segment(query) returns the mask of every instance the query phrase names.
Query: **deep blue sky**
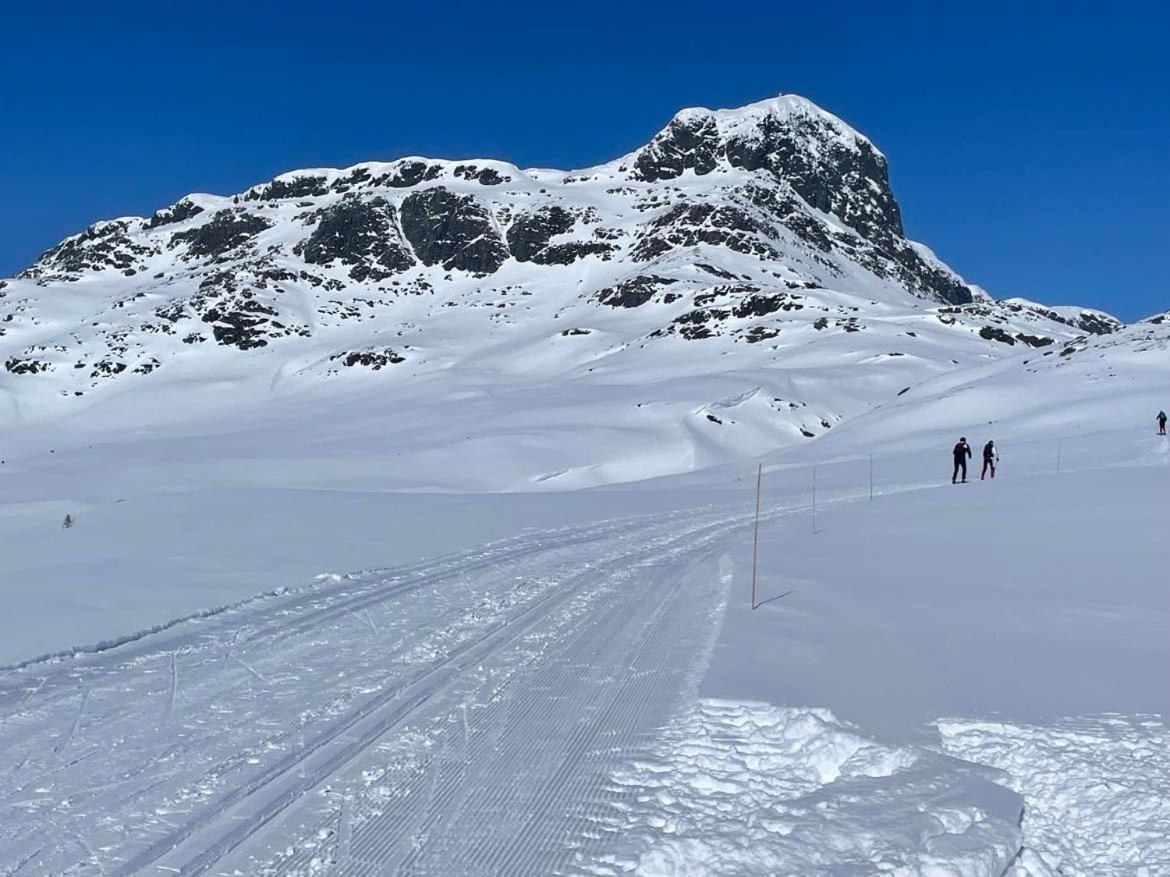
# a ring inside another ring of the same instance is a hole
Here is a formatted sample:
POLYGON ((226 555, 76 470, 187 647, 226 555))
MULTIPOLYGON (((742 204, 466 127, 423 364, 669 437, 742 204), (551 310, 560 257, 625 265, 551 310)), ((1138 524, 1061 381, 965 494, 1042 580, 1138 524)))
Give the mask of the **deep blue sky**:
POLYGON ((50 245, 99 218, 149 213, 191 191, 233 193, 285 170, 309 166, 338 166, 413 153, 445 157, 495 156, 525 166, 582 167, 640 146, 681 107, 732 107, 781 92, 802 93, 868 134, 887 155, 909 234, 933 247, 947 263, 994 293, 1101 307, 1130 319, 1170 307, 1170 18, 1166 3, 953 4, 941 3, 517 3, 513 4, 332 2, 309 5, 292 2, 71 2, 5 4, 0 74, 0 277, 19 271, 50 245))

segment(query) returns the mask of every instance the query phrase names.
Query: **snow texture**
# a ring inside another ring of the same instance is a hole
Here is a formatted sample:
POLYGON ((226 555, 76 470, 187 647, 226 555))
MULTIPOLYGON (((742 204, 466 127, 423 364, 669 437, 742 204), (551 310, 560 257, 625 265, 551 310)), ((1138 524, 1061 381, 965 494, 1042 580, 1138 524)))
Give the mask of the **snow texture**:
POLYGON ((1023 827, 1028 854, 1015 872, 1019 877, 1057 875, 1073 877, 1170 874, 1170 728, 1158 717, 1104 715, 1041 727, 1000 722, 945 720, 938 724, 944 750, 957 757, 1000 768, 1008 773, 1008 785, 1024 796, 1027 807, 1023 827))
POLYGON ((876 873, 1002 875, 1019 850, 1022 800, 995 783, 999 772, 957 762, 923 749, 881 745, 823 710, 780 708, 765 704, 704 700, 667 730, 655 755, 633 762, 614 773, 615 788, 635 792, 633 803, 620 798, 603 828, 614 833, 616 849, 582 870, 591 874, 706 875, 876 873))

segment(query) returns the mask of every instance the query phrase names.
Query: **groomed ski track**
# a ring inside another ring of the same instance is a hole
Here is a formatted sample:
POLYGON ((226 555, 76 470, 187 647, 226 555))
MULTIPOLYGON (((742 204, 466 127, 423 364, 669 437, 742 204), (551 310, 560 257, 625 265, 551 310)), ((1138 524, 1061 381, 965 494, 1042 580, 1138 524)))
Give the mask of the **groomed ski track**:
POLYGON ((335 584, 253 602, 137 639, 119 648, 11 669, 0 677, 0 807, 14 818, 0 818, 0 874, 353 874, 487 874, 572 873, 606 842, 597 816, 623 793, 606 780, 615 764, 651 747, 664 723, 693 700, 693 691, 719 627, 732 578, 720 556, 751 534, 743 505, 694 509, 532 534, 411 568, 350 576, 335 584))

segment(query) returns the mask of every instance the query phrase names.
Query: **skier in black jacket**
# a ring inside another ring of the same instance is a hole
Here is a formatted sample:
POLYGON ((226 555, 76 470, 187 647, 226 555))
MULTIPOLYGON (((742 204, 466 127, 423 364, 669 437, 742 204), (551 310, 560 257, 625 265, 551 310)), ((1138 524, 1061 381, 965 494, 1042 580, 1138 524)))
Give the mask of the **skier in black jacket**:
POLYGON ((1167 414, 1163 411, 1160 411, 1156 418, 1159 429, 1158 435, 1166 435, 1167 414))
POLYGON ((983 465, 981 475, 981 480, 984 480, 990 469, 991 479, 995 479, 996 465, 998 461, 998 453, 993 441, 989 440, 983 448, 983 465))
POLYGON ((954 468, 952 479, 952 484, 956 483, 961 471, 963 484, 967 481, 967 460, 973 455, 965 437, 961 437, 959 441, 953 448, 954 468))

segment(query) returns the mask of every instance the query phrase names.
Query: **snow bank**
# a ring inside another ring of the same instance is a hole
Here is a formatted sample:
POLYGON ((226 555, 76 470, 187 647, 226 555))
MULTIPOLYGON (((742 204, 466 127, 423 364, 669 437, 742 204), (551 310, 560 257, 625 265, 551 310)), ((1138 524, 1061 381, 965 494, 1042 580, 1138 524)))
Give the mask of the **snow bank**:
POLYGON ((613 785, 623 794, 605 826, 624 837, 622 849, 581 870, 591 874, 698 875, 874 873, 1000 877, 1019 851, 1022 799, 995 783, 999 772, 965 764, 921 748, 885 746, 823 709, 782 708, 767 704, 706 699, 668 728, 652 758, 631 762, 613 775, 613 785))
POLYGON ((1113 877, 1136 875, 1143 877, 1170 873, 1170 729, 1162 720, 1151 717, 1107 715, 1073 720, 1047 727, 1003 722, 947 720, 938 723, 944 750, 958 757, 1001 768, 1009 774, 1008 785, 1023 796, 1027 804, 1023 825, 1028 852, 1018 872, 1020 876, 1113 877))

